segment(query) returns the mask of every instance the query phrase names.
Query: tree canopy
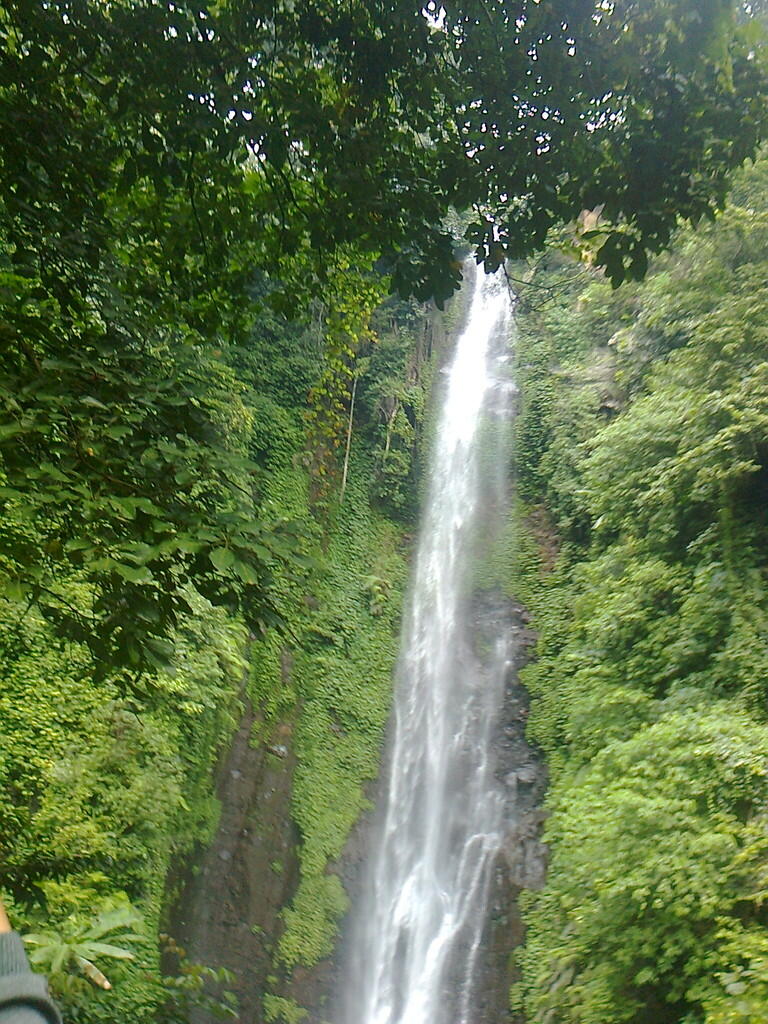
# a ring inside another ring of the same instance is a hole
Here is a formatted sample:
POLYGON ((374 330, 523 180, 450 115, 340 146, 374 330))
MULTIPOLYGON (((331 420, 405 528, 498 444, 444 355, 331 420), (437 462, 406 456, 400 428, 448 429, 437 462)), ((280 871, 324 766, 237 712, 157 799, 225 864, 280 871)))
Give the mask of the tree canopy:
POLYGON ((351 310, 363 277, 376 264, 395 290, 441 301, 457 287, 461 272, 444 218, 449 207, 475 210, 467 234, 489 270, 542 244, 551 226, 599 207, 595 258, 614 282, 644 273, 647 252, 664 247, 679 215, 694 222, 723 203, 729 171, 754 152, 766 119, 766 70, 754 21, 738 25, 728 0, 596 3, 468 1, 443 7, 406 2, 157 2, 153 0, 12 0, 0 14, 0 313, 3 408, 0 436, 4 514, 0 569, 16 594, 42 604, 68 635, 88 639, 98 657, 138 668, 164 657, 165 639, 187 605, 183 589, 192 579, 212 601, 249 608, 254 622, 276 621, 268 596, 270 565, 296 546, 259 511, 257 471, 247 460, 247 423, 222 352, 244 340, 256 314, 256 273, 269 280, 258 301, 294 315, 308 315, 312 302, 326 304, 318 318, 347 364, 362 330, 351 310), (50 582, 71 570, 96 588, 87 615, 50 582))
POLYGON ((765 73, 754 21, 737 27, 729 0, 596 3, 471 0, 442 7, 406 2, 157 3, 138 0, 97 4, 22 0, 7 5, 0 26, 3 49, 3 177, 8 217, 19 223, 11 238, 25 253, 43 245, 49 273, 83 271, 100 259, 118 223, 129 236, 156 210, 133 243, 161 249, 164 272, 184 281, 201 269, 213 285, 222 269, 238 264, 236 252, 271 267, 309 247, 313 272, 321 276, 329 254, 345 243, 384 257, 399 288, 441 298, 456 286, 449 236, 440 226, 450 203, 482 214, 472 233, 490 265, 541 244, 549 226, 601 204, 611 228, 601 258, 613 278, 643 267, 642 251, 664 245, 678 213, 695 221, 723 201, 726 173, 752 153, 765 123, 765 73))

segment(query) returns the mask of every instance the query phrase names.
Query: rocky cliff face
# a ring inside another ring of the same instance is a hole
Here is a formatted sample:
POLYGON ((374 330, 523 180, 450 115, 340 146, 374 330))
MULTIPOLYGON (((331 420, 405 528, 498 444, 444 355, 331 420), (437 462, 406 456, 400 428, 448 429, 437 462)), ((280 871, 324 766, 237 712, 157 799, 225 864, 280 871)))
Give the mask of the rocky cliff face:
POLYGON ((497 864, 487 929, 485 967, 478 986, 477 1024, 502 1024, 513 1021, 509 1006, 509 988, 515 977, 509 954, 523 941, 524 931, 518 907, 518 898, 522 890, 540 888, 545 880, 547 855, 540 838, 543 819, 542 803, 548 775, 539 751, 527 742, 525 735, 530 699, 519 679, 519 672, 533 655, 536 634, 529 626, 530 616, 523 605, 495 590, 478 595, 475 602, 478 643, 485 643, 504 629, 513 636, 512 655, 505 684, 505 700, 495 735, 496 777, 504 787, 506 796, 505 817, 507 831, 502 856, 497 864))
MULTIPOLYGON (((171 916, 170 929, 175 939, 184 947, 191 961, 230 970, 235 978, 230 988, 238 997, 239 1021, 260 1024, 264 1019, 263 996, 272 966, 272 952, 281 930, 280 910, 289 903, 298 881, 297 831, 291 817, 290 808, 295 756, 293 751, 291 722, 285 721, 274 728, 270 743, 253 747, 251 738, 257 714, 249 703, 245 709, 228 753, 220 767, 216 795, 222 806, 219 824, 213 841, 186 870, 178 900, 171 916)), ((207 1014, 193 1016, 192 1024, 210 1024, 207 1014)))
MULTIPOLYGON (((298 968, 281 984, 275 986, 273 953, 281 931, 280 910, 290 903, 298 879, 297 832, 290 813, 294 760, 291 722, 277 725, 269 742, 256 748, 249 743, 257 713, 248 706, 219 774, 218 795, 223 810, 215 839, 189 871, 171 923, 174 934, 192 960, 231 969, 243 1024, 259 1024, 266 1019, 262 1000, 271 975, 271 987, 308 1011, 307 1024, 318 1024, 332 1018, 336 995, 344 984, 344 967, 351 931, 351 913, 343 923, 334 956, 310 968, 298 968)), ((506 793, 507 840, 495 873, 485 945, 485 965, 478 985, 477 1024, 502 1024, 513 1020, 508 1007, 509 986, 513 979, 509 952, 523 940, 523 929, 516 903, 521 890, 542 885, 546 868, 546 851, 539 840, 546 775, 539 753, 524 739, 529 701, 517 673, 530 658, 535 640, 525 607, 497 591, 478 593, 473 604, 477 653, 481 655, 501 631, 510 631, 514 639, 506 683, 504 704, 495 733, 496 776, 506 793)), ((339 875, 354 907, 362 883, 363 867, 369 851, 376 811, 363 814, 349 837, 342 857, 330 869, 339 875)), ((376 783, 369 787, 368 798, 376 804, 376 783)), ((193 1024, 209 1024, 201 1018, 193 1024)))

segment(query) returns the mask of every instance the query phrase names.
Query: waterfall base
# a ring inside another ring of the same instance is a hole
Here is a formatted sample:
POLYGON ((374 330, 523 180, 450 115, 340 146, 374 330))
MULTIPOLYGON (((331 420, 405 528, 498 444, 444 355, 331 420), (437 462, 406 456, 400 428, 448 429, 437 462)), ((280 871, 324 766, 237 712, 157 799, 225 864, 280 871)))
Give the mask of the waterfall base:
MULTIPOLYGON (((544 816, 541 807, 548 777, 539 752, 526 741, 525 732, 529 703, 528 693, 519 681, 519 672, 530 659, 537 635, 529 627, 529 614, 523 605, 496 591, 478 593, 471 606, 477 655, 480 659, 492 640, 503 631, 511 634, 513 655, 505 682, 504 704, 493 740, 496 776, 506 789, 506 840, 494 872, 477 987, 475 1024, 518 1024, 509 1008, 509 988, 516 978, 510 964, 510 953, 523 942, 524 930, 517 903, 521 890, 542 886, 546 870, 546 850, 539 839, 544 816)), ((310 1010, 304 1024, 320 1024, 335 1019, 334 1007, 341 1003, 354 941, 354 928, 351 916, 344 922, 334 958, 309 970, 296 972, 286 994, 310 1010)), ((337 868, 353 906, 359 905, 364 883, 364 865, 377 832, 375 811, 358 821, 337 868)), ((378 796, 374 790, 368 794, 374 804, 378 796)), ((385 763, 380 774, 385 778, 387 767, 385 763)))
POLYGON ((527 742, 525 732, 530 700, 519 678, 519 672, 531 658, 537 635, 528 626, 530 617, 524 606, 496 591, 476 595, 473 611, 478 647, 504 631, 511 635, 513 654, 505 682, 504 703, 493 743, 496 762, 496 777, 504 785, 506 794, 505 819, 506 833, 502 856, 498 861, 489 898, 489 916, 483 940, 484 953, 478 981, 475 1024, 512 1024, 515 1020, 509 1008, 509 987, 515 979, 514 969, 510 967, 510 953, 524 942, 524 928, 518 908, 518 898, 522 890, 540 888, 545 880, 547 853, 539 838, 545 814, 541 808, 547 781, 547 772, 539 751, 527 742))

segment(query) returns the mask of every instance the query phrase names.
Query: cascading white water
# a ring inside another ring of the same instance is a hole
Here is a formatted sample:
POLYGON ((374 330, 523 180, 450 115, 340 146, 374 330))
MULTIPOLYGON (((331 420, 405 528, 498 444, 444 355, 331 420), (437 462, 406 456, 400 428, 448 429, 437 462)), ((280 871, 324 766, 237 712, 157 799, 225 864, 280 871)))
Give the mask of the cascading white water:
POLYGON ((482 428, 503 418, 511 388, 504 378, 511 324, 511 300, 503 275, 489 277, 478 271, 464 329, 457 342, 439 420, 427 504, 421 528, 409 609, 404 622, 395 706, 386 809, 356 933, 353 975, 347 987, 346 1024, 472 1024, 473 1018, 473 981, 486 920, 489 883, 502 840, 504 796, 493 774, 492 733, 501 703, 509 654, 507 637, 498 638, 495 649, 481 658, 473 646, 469 605, 471 561, 502 508, 503 460, 488 448, 500 443, 504 430, 482 428))

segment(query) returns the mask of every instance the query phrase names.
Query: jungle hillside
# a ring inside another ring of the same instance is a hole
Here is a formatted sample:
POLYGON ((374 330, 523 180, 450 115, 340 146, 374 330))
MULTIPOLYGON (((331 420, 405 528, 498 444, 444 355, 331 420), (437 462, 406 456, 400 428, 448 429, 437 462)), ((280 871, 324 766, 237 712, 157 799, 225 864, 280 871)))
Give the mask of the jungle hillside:
POLYGON ((499 1024, 762 1024, 768 1017, 768 789, 766 519, 768 492, 768 163, 768 60, 763 6, 715 0, 463 0, 454 4, 335 0, 9 0, 0 11, 0 897, 33 962, 72 1024, 206 1024, 217 1019, 286 1024, 326 1020, 333 959, 350 905, 350 873, 381 775, 401 617, 435 426, 435 393, 466 304, 467 261, 504 276, 515 298, 517 416, 506 476, 516 496, 507 530, 477 584, 523 604, 537 645, 520 677, 531 697, 526 734, 549 765, 542 838, 550 853, 546 885, 520 896, 525 931, 500 938, 512 983, 499 1024), (179 910, 206 882, 208 850, 233 927, 183 948, 179 910), (241 820, 229 802, 239 748, 255 788, 241 820), (232 856, 218 840, 230 820, 253 854, 232 856), (220 955, 223 944, 237 952, 235 969, 220 955))

